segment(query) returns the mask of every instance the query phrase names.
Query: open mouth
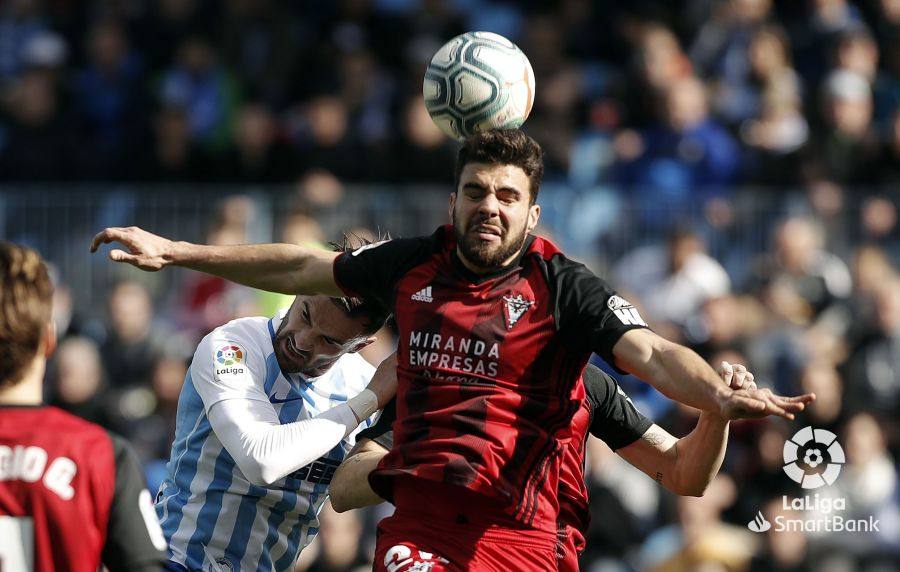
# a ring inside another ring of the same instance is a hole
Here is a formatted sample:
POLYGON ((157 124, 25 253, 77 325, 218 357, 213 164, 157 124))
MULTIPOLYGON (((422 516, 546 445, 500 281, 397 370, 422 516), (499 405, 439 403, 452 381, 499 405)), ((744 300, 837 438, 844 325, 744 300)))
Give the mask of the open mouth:
POLYGON ((502 231, 496 226, 482 223, 472 226, 471 232, 475 233, 478 238, 485 241, 500 241, 502 238, 502 231))

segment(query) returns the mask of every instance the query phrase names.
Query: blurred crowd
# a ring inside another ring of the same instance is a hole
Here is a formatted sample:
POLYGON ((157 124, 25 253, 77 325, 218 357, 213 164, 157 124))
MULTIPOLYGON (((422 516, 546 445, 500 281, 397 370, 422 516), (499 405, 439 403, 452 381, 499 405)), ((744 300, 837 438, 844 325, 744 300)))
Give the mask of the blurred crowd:
POLYGON ((807 0, 800 2, 765 0, 594 1, 388 0, 224 0, 96 0, 89 2, 10 0, 0 6, 0 180, 212 182, 291 182, 311 170, 325 170, 343 181, 446 182, 454 146, 433 127, 421 103, 422 71, 439 45, 466 30, 493 30, 514 39, 530 58, 536 74, 537 99, 526 129, 546 146, 549 177, 582 185, 614 182, 628 192, 652 193, 665 202, 720 195, 732 184, 887 185, 900 182, 900 7, 896 0, 807 0))
MULTIPOLYGON (((735 424, 723 471, 704 498, 673 498, 593 439, 586 468, 593 514, 584 571, 884 571, 900 569, 900 231, 900 0, 739 0, 502 2, 483 0, 364 0, 276 2, 272 0, 98 0, 91 2, 10 0, 0 3, 0 182, 287 183, 297 191, 262 218, 254 198, 240 195, 209 203, 209 220, 179 219, 179 237, 221 244, 271 239, 322 244, 359 224, 395 231, 390 221, 441 221, 443 211, 420 217, 419 186, 450 183, 455 147, 430 122, 421 101, 421 75, 433 51, 456 33, 483 28, 509 36, 529 55, 537 78, 537 103, 525 129, 545 147, 547 166, 541 229, 615 285, 661 334, 694 348, 714 366, 723 360, 748 364, 760 385, 788 394, 814 391, 818 401, 795 422, 764 421, 735 424), (823 498, 847 498, 846 518, 879 518, 882 532, 869 534, 750 532, 746 525, 761 511, 769 521, 786 513, 781 498, 806 495, 782 472, 784 441, 807 424, 837 433, 848 458, 835 485, 815 491, 823 498), (361 194, 369 199, 368 216, 354 221, 346 207, 361 194), (354 183, 387 184, 353 192, 354 183)), ((236 316, 271 315, 291 300, 187 272, 123 273, 96 285, 106 308, 87 308, 72 276, 59 271, 54 310, 62 342, 48 373, 48 401, 123 433, 137 446, 152 486, 159 481, 171 445, 177 399, 195 344, 206 332, 236 316)), ((370 559, 375 523, 388 507, 342 514, 324 510, 320 538, 301 558, 302 570, 356 570, 370 559)), ((648 386, 627 376, 620 381, 643 412, 680 437, 692 428, 697 412, 675 406, 648 386)), ((32 240, 22 222, 39 220, 0 194, 0 220, 12 240, 32 240)), ((393 349, 392 332, 384 330, 365 356, 376 364, 393 349)), ((123 224, 119 194, 97 200, 109 224, 123 224)), ((43 251, 60 242, 56 232, 69 218, 52 218, 43 251)), ((70 232, 81 257, 85 228, 70 232)))

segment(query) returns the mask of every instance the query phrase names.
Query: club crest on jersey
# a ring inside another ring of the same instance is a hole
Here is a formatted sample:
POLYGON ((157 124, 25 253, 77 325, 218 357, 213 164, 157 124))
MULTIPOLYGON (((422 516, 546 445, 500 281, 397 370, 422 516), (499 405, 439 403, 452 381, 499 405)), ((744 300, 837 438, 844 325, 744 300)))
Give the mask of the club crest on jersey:
POLYGON ((607 302, 608 307, 624 325, 634 325, 647 326, 637 309, 629 302, 620 296, 612 295, 607 302))
POLYGON ((503 299, 505 302, 504 306, 507 329, 511 330, 513 327, 530 308, 534 305, 534 301, 525 299, 521 294, 514 296, 504 296, 503 299))

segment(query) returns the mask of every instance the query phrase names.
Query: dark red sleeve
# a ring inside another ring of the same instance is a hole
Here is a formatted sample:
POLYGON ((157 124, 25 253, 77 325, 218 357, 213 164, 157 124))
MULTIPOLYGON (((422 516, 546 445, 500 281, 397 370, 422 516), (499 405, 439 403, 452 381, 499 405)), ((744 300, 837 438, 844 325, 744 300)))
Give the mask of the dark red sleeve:
POLYGON ((354 251, 342 253, 333 262, 333 274, 336 283, 347 296, 362 298, 373 299, 392 311, 394 304, 394 287, 405 272, 426 258, 433 250, 433 241, 430 236, 410 239, 395 239, 364 246, 354 251))

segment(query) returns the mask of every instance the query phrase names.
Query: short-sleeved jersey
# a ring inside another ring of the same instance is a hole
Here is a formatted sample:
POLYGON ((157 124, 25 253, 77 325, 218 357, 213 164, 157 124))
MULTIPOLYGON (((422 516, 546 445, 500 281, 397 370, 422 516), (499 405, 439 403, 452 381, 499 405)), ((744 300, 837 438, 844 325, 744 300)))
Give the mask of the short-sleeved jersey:
POLYGON ((159 570, 165 558, 165 541, 153 512, 151 495, 146 488, 137 458, 124 441, 101 427, 49 406, 5 406, 0 409, 0 569, 33 572, 51 572, 61 570, 76 572, 96 572, 102 562, 113 571, 159 570))
MULTIPOLYGON (((585 448, 588 433, 604 441, 611 449, 616 450, 631 444, 642 436, 652 426, 652 421, 639 411, 613 378, 595 366, 588 364, 582 378, 585 387, 586 397, 572 420, 571 435, 562 457, 559 486, 559 514, 558 527, 561 534, 574 536, 573 544, 580 553, 584 548, 584 539, 590 520, 588 497, 584 476, 585 448)), ((357 439, 369 439, 389 450, 393 447, 394 437, 392 426, 396 418, 396 400, 391 400, 375 424, 359 433, 357 439)))
POLYGON ((284 313, 273 318, 246 318, 235 320, 211 332, 198 345, 179 398, 175 437, 166 477, 158 492, 156 510, 170 546, 170 559, 192 570, 291 570, 300 550, 318 533, 318 513, 324 503, 333 473, 355 442, 355 431, 325 456, 268 486, 258 486, 248 480, 212 430, 207 414, 212 405, 227 399, 257 400, 272 403, 282 424, 311 418, 348 400, 366 387, 375 369, 357 354, 345 354, 322 376, 308 379, 299 374, 281 372, 272 344, 284 313))
POLYGON ((612 362, 612 347, 628 329, 646 327, 635 310, 585 267, 566 258, 550 241, 530 235, 520 256, 508 266, 486 275, 474 275, 459 261, 452 227, 444 226, 429 237, 395 240, 372 245, 338 256, 333 269, 336 282, 349 295, 378 299, 393 311, 399 332, 397 421, 392 449, 369 479, 373 487, 382 497, 391 499, 393 478, 402 475, 454 485, 498 498, 508 506, 508 514, 521 524, 556 533, 557 501, 560 462, 570 423, 585 397, 584 386, 578 382, 592 350, 612 362))

